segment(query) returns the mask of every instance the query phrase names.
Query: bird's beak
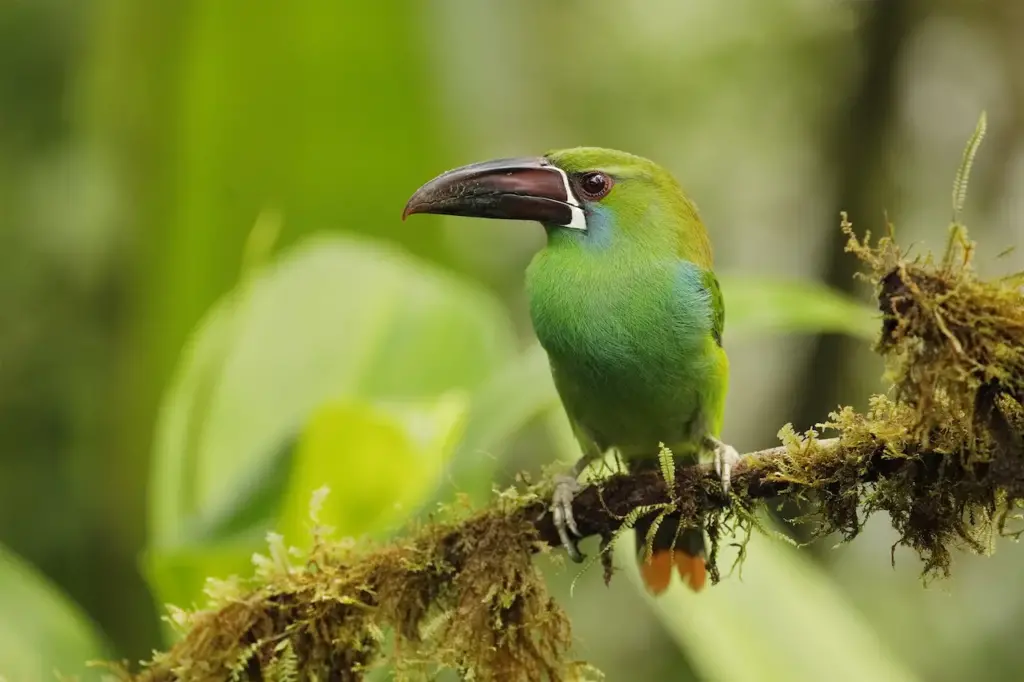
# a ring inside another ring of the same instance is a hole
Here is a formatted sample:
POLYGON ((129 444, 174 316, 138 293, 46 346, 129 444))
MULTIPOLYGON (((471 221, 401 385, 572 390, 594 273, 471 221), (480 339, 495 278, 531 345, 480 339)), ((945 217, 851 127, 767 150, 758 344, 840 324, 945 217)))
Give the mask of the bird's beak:
POLYGON ((586 221, 584 212, 572 191, 567 174, 543 157, 504 159, 472 164, 451 170, 435 178, 418 189, 409 200, 401 218, 417 213, 427 213, 488 218, 537 221, 544 224, 586 230, 586 221))

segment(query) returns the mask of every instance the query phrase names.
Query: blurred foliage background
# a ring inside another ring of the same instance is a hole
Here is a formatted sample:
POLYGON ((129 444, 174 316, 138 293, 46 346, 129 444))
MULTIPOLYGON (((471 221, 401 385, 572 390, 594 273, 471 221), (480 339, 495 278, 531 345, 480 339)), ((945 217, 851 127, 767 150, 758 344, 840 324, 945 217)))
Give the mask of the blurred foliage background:
MULTIPOLYGON (((726 345, 734 367, 724 435, 741 450, 770 446, 784 421, 807 429, 842 402, 860 406, 881 386, 881 366, 868 350, 875 323, 838 232, 838 212, 847 209, 856 227, 880 232, 888 215, 904 244, 939 248, 950 216, 949 190, 962 148, 982 108, 989 112, 989 135, 976 164, 967 214, 986 273, 1021 269, 1020 255, 996 256, 1024 241, 1024 6, 1016 0, 776 0, 583 2, 464 0, 138 2, 134 0, 4 0, 0 15, 0 677, 13 681, 52 679, 53 669, 91 679, 82 661, 99 658, 138 660, 167 643, 161 604, 200 604, 204 576, 246 572, 270 529, 301 546, 309 494, 326 483, 332 490, 325 512, 343 534, 385 536, 436 501, 462 490, 478 501, 522 469, 576 456, 526 316, 521 273, 544 236, 529 225, 433 218, 402 223, 399 210, 415 187, 446 168, 476 160, 584 144, 623 148, 655 159, 672 169, 699 204, 712 233, 727 303, 726 345)), ((654 604, 626 577, 603 587, 597 570, 583 576, 570 597, 574 568, 543 567, 573 618, 579 653, 615 680, 1020 679, 1021 550, 1007 542, 993 558, 957 557, 953 579, 922 589, 913 555, 889 548, 897 539, 884 518, 876 518, 855 544, 799 549, 758 537, 744 571, 697 598, 679 591, 654 604)), ((782 508, 774 520, 784 529, 795 510, 782 508)))

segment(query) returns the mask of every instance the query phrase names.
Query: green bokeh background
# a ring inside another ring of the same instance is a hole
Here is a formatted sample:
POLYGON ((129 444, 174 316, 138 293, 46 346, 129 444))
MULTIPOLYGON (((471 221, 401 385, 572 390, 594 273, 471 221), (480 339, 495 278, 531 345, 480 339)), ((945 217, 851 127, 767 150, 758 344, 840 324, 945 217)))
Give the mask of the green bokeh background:
MULTIPOLYGON (((783 422, 807 429, 841 402, 864 406, 882 371, 868 349, 874 324, 838 233, 838 212, 847 209, 857 228, 881 231, 887 214, 905 243, 940 248, 950 216, 949 190, 962 148, 983 108, 990 131, 975 167, 966 218, 980 244, 979 267, 988 274, 1022 269, 1020 254, 996 255, 1024 241, 1024 12, 1018 0, 726 0, 545 1, 433 0, 429 2, 8 0, 0 5, 0 678, 13 682, 53 679, 53 669, 91 679, 87 658, 140 660, 167 643, 162 603, 196 604, 204 577, 246 571, 270 529, 301 545, 309 493, 330 484, 326 513, 341 532, 387 536, 425 506, 461 490, 479 502, 516 472, 576 456, 529 325, 521 284, 523 269, 544 238, 535 225, 429 217, 401 222, 400 208, 417 185, 455 164, 582 144, 618 147, 652 157, 670 168, 697 201, 712 234, 727 304, 726 345, 733 367, 725 436, 741 450, 770 446, 783 422)), ((573 618, 578 652, 615 680, 1016 680, 1024 676, 1018 645, 1024 614, 1020 548, 1006 541, 994 557, 957 556, 952 579, 923 589, 912 553, 888 550, 898 537, 877 517, 854 544, 836 549, 825 541, 800 551, 770 538, 756 538, 746 570, 696 598, 681 592, 651 603, 627 571, 607 589, 593 570, 568 591, 576 570, 545 565, 552 587, 573 618)))

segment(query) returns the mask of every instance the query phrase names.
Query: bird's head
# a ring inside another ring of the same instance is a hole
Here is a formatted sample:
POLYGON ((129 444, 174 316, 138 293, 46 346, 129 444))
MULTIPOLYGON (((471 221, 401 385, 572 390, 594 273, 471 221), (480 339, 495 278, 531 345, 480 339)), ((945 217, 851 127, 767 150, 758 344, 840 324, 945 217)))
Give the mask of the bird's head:
POLYGON ((548 232, 550 245, 571 244, 597 249, 640 247, 656 252, 673 252, 703 267, 711 267, 710 245, 696 208, 667 170, 647 159, 621 151, 592 147, 581 147, 550 152, 541 157, 502 159, 472 164, 446 172, 420 187, 408 201, 402 218, 415 213, 428 213, 541 222, 548 232))

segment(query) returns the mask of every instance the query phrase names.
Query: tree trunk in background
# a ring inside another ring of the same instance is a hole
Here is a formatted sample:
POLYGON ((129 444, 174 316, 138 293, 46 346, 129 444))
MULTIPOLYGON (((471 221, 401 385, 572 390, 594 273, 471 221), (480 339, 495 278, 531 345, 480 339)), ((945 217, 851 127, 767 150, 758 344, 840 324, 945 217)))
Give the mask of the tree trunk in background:
MULTIPOLYGON (((1005 200, 1013 189, 1015 165, 1024 149, 1021 144, 1024 139, 1024 40, 1024 4, 1017 0, 1001 0, 1000 2, 986 3, 975 10, 980 16, 982 26, 992 37, 999 56, 1000 72, 1006 76, 1001 85, 1009 107, 1004 127, 992 126, 978 158, 976 174, 978 179, 970 184, 979 188, 971 193, 971 203, 978 205, 985 214, 991 213, 999 201, 1005 200), (989 176, 983 175, 988 170, 989 176)), ((1000 251, 1005 245, 1001 237, 991 245, 1000 251)))
MULTIPOLYGON (((854 225, 876 227, 881 224, 886 207, 887 173, 886 155, 890 147, 892 121, 897 102, 896 75, 901 48, 913 25, 912 0, 881 0, 863 4, 865 15, 859 34, 863 64, 860 77, 854 81, 852 91, 840 102, 826 146, 826 154, 835 167, 835 224, 827 226, 834 234, 823 277, 826 283, 838 290, 860 295, 854 277, 858 264, 844 250, 846 239, 838 230, 840 211, 847 211, 854 225)), ((794 425, 800 430, 826 419, 828 410, 863 399, 856 387, 863 384, 855 374, 863 366, 853 360, 863 343, 840 335, 823 335, 817 339, 804 371, 794 383, 802 397, 794 425)))
POLYGON ((122 604, 142 604, 136 557, 145 540, 145 483, 152 428, 160 394, 170 377, 187 334, 207 308, 236 281, 245 239, 261 211, 276 210, 284 217, 283 245, 314 231, 342 229, 396 239, 419 254, 441 259, 440 233, 420 223, 401 223, 400 212, 409 192, 444 165, 438 118, 431 109, 432 82, 425 35, 415 6, 395 0, 373 3, 343 3, 327 0, 289 4, 266 0, 166 1, 105 0, 97 8, 90 63, 82 81, 80 104, 87 132, 113 157, 127 197, 135 276, 130 287, 133 327, 123 330, 118 400, 111 406, 113 430, 107 461, 102 462, 106 522, 119 549, 120 566, 103 566, 107 598, 98 616, 129 657, 142 657, 153 644, 153 624, 139 622, 143 614, 123 610, 122 604))
MULTIPOLYGON (((845 210, 858 229, 870 228, 877 234, 883 223, 889 185, 886 160, 892 137, 892 122, 897 104, 897 69, 902 48, 914 25, 913 0, 879 0, 862 4, 863 17, 857 37, 862 66, 859 77, 853 80, 851 90, 841 98, 825 143, 826 156, 835 169, 835 196, 834 223, 827 226, 833 235, 823 275, 824 282, 838 290, 862 296, 853 275, 857 270, 855 259, 843 251, 846 239, 838 229, 840 212, 845 210)), ((793 383, 795 395, 800 396, 793 423, 799 432, 827 419, 828 412, 843 404, 859 404, 864 402, 863 386, 871 385, 862 378, 865 365, 863 342, 840 335, 823 335, 817 338, 803 371, 798 373, 793 383)), ((781 516, 791 518, 795 509, 782 509, 781 516)), ((801 527, 790 528, 800 536, 801 527)))

